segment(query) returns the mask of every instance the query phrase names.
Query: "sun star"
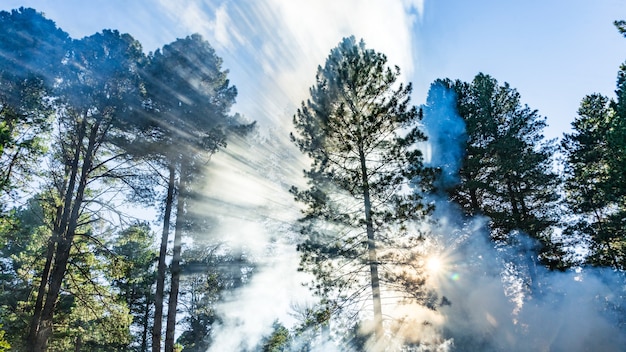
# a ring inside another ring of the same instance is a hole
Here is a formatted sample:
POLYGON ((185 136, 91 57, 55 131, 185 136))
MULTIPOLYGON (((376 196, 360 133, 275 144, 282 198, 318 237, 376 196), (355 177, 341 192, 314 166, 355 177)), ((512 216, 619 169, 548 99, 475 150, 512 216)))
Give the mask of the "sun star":
POLYGON ((432 274, 436 274, 438 272, 442 269, 442 262, 440 258, 435 256, 431 257, 429 257, 426 262, 426 267, 428 271, 432 274))

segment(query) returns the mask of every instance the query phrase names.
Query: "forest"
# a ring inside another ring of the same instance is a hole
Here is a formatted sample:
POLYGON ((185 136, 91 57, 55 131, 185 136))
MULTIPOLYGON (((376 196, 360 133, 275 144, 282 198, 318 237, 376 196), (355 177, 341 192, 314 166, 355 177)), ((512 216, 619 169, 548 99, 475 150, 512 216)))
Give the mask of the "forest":
MULTIPOLYGON (((615 98, 592 93, 582 98, 571 132, 554 141, 542 135, 548 119, 524 103, 516 89, 483 72, 469 82, 444 77, 432 82, 425 105, 411 104, 412 84, 402 81, 401 68, 389 65, 385 56, 354 36, 341 39, 311 76, 315 81, 283 134, 236 112, 237 90, 215 49, 199 34, 189 34, 147 54, 136 39, 111 28, 76 40, 35 9, 22 8, 0 13, 0 351, 590 351, 621 351, 626 344, 626 65, 616 68, 615 98), (306 300, 290 303, 291 314, 258 324, 255 312, 267 305, 265 294, 289 300, 289 293, 272 291, 281 275, 296 278, 306 300), (282 267, 277 276, 266 275, 273 265, 282 267), (254 192, 259 187, 269 188, 268 195, 254 192)), ((615 21, 616 30, 626 37, 626 21, 615 21)))

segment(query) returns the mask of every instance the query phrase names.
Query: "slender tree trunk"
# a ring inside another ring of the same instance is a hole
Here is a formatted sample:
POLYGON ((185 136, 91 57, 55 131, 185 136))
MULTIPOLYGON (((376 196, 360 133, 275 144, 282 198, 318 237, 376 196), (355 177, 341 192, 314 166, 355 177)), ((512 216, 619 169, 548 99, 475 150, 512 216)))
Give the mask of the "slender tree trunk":
MULTIPOLYGON (((470 206, 472 211, 472 215, 475 215, 481 212, 480 204, 478 198, 478 190, 476 186, 472 186, 469 190, 470 198, 470 206)), ((469 174, 469 178, 470 180, 474 180, 478 177, 477 176, 470 172, 469 174)))
POLYGON ((514 189, 513 188, 512 181, 509 179, 507 179, 507 191, 509 195, 511 207, 512 207, 512 215, 516 222, 516 227, 521 227, 521 217, 514 189))
POLYGON ((10 162, 9 163, 8 167, 5 172, 6 172, 4 179, 0 182, 0 186, 4 187, 8 185, 9 185, 10 180, 13 168, 16 164, 18 160, 19 154, 20 156, 21 146, 13 155, 10 162))
POLYGON ((83 341, 82 340, 82 336, 79 334, 76 338, 75 343, 75 347, 74 351, 76 352, 80 352, 82 348, 83 341))
POLYGON ((145 305, 145 311, 144 311, 142 335, 141 344, 141 351, 145 352, 146 350, 147 352, 148 341, 149 321, 150 305, 151 305, 150 301, 147 301, 145 305))
POLYGON ((56 237, 54 235, 50 237, 47 249, 46 260, 42 274, 36 301, 27 339, 27 342, 34 341, 38 331, 42 312, 43 304, 50 272, 56 247, 56 237))
POLYGON ((152 352, 159 352, 161 345, 162 319, 163 317, 164 290, 166 266, 165 260, 167 249, 167 243, 169 235, 171 212, 174 198, 176 175, 176 169, 174 163, 170 161, 169 170, 168 190, 166 195, 162 235, 160 247, 157 274, 157 283, 155 295, 155 308, 154 323, 152 333, 152 352))
MULTIPOLYGON (((69 220, 79 167, 80 156, 86 129, 86 122, 84 118, 78 129, 78 134, 75 140, 73 155, 69 168, 69 175, 66 188, 60 188, 60 194, 65 193, 62 207, 57 210, 57 219, 54 225, 53 236, 56 247, 56 253, 61 252, 58 244, 63 234, 67 229, 67 225, 69 220)), ((36 304, 27 339, 27 343, 28 349, 34 351, 45 350, 47 345, 47 336, 43 342, 43 337, 40 333, 42 322, 43 311, 45 307, 43 304, 44 299, 42 294, 41 299, 41 305, 36 304)), ((48 282, 50 279, 50 268, 46 269, 42 274, 42 282, 39 287, 40 292, 45 292, 46 285, 52 285, 48 282)), ((53 252, 50 256, 50 266, 52 265, 53 257, 56 264, 57 260, 53 252)), ((52 296, 49 290, 44 304, 48 305, 47 299, 52 296)), ((51 330, 51 321, 49 327, 51 330)), ((56 295, 53 299, 56 300, 56 295)))
POLYGON ((186 190, 186 181, 184 180, 186 172, 186 167, 184 163, 181 166, 181 175, 179 181, 179 192, 177 202, 177 206, 175 232, 173 254, 171 266, 171 285, 168 306, 165 347, 165 352, 174 352, 175 333, 177 309, 177 303, 179 290, 180 274, 181 270, 180 266, 182 246, 182 235, 185 218, 184 214, 185 210, 186 190))
MULTIPOLYGON (((518 184, 518 186, 516 189, 518 195, 520 207, 521 208, 520 213, 521 211, 521 219, 523 222, 527 222, 530 218, 530 214, 524 198, 524 194, 521 191, 518 184)), ((530 234, 534 237, 537 237, 538 233, 534 228, 532 233, 530 234)), ((531 229, 527 227, 527 231, 529 231, 529 233, 531 229)))
MULTIPOLYGON (((16 123, 18 116, 12 109, 5 108, 6 104, 3 104, 3 107, 0 111, 0 115, 2 115, 5 129, 6 129, 6 135, 12 136, 16 123)), ((8 184, 14 159, 13 159, 8 169, 0 171, 0 175, 2 175, 2 179, 0 182, 0 190, 4 190, 4 187, 8 186, 8 184)), ((5 155, 4 150, 8 143, 10 144, 8 139, 4 141, 0 141, 4 144, 0 144, 0 159, 5 155)))
POLYGON ((380 288, 380 283, 378 271, 378 264, 372 217, 372 207, 370 197, 370 192, 368 178, 368 173, 364 151, 361 145, 359 151, 362 177, 365 217, 368 243, 368 257, 370 269, 371 284, 373 304, 375 333, 376 339, 380 339, 384 335, 383 325, 382 310, 380 288))
MULTIPOLYGON (((50 273, 58 239, 57 234, 60 234, 60 223, 64 207, 58 206, 56 210, 55 223, 54 221, 52 234, 49 240, 47 248, 46 260, 42 274, 37 297, 27 339, 28 344, 27 344, 32 350, 33 346, 28 345, 29 344, 35 341, 41 318, 42 310, 50 273)), ((67 192, 67 178, 60 189, 62 193, 67 192)))
MULTIPOLYGON (((59 294, 66 271, 72 245, 84 199, 84 194, 91 169, 94 155, 96 151, 98 134, 100 127, 100 123, 96 122, 91 128, 91 132, 89 136, 88 145, 83 160, 80 179, 74 200, 71 207, 71 213, 68 220, 64 235, 60 236, 54 261, 55 263, 51 275, 49 287, 42 313, 40 326, 35 343, 35 351, 46 351, 48 339, 51 336, 54 312, 59 294)), ((71 192, 69 186, 67 192, 71 192)))

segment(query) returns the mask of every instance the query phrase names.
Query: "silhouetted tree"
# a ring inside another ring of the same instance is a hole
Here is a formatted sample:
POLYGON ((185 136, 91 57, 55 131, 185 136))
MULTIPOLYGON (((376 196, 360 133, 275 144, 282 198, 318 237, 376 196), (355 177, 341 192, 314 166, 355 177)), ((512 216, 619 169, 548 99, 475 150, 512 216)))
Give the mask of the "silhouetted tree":
POLYGON ((129 35, 107 30, 101 33, 71 43, 67 58, 62 62, 64 71, 55 92, 57 99, 57 118, 59 138, 56 143, 55 168, 52 174, 52 187, 56 193, 54 200, 57 208, 53 218, 52 242, 54 247, 53 264, 48 278, 44 271, 42 281, 48 285, 44 304, 41 311, 35 309, 29 340, 33 351, 44 351, 52 331, 53 318, 58 297, 66 273, 75 236, 85 234, 84 226, 95 220, 89 205, 101 200, 91 199, 89 187, 95 187, 95 183, 112 175, 111 170, 123 163, 126 154, 115 147, 115 141, 123 136, 131 122, 127 119, 129 110, 140 102, 137 65, 143 58, 140 44, 129 35))
MULTIPOLYGON (((520 94, 506 83, 500 86, 494 78, 481 73, 477 75, 471 83, 447 80, 437 80, 431 88, 431 93, 435 91, 435 87, 444 87, 456 95, 456 111, 466 124, 464 154, 459 172, 459 182, 445 187, 451 198, 460 205, 466 215, 482 214, 489 217, 492 238, 497 241, 514 241, 515 231, 521 231, 540 241, 541 245, 539 249, 543 263, 552 268, 563 268, 568 265, 563 260, 563 252, 552 240, 552 229, 558 222, 557 208, 559 179, 553 168, 554 142, 545 140, 542 132, 546 125, 545 118, 521 103, 520 94)), ((443 101, 429 95, 425 114, 436 108, 443 101)))
MULTIPOLYGON (((358 43, 351 37, 343 40, 329 55, 324 66, 318 68, 315 85, 310 89, 311 96, 296 113, 293 120, 297 134, 291 136, 302 152, 312 160, 311 169, 304 171, 309 188, 303 190, 292 188, 295 198, 306 206, 301 223, 302 242, 298 246, 301 256, 301 269, 314 274, 313 292, 321 297, 326 312, 323 324, 327 324, 332 313, 345 309, 369 296, 373 305, 374 330, 377 340, 383 336, 382 288, 396 290, 398 267, 416 265, 415 253, 408 250, 413 248, 422 235, 410 227, 409 221, 423 218, 431 208, 422 204, 420 190, 429 187, 429 174, 422 164, 422 155, 414 143, 425 140, 425 135, 416 127, 421 115, 415 107, 409 105, 410 85, 396 85, 399 68, 387 68, 385 55, 366 48, 362 41, 358 43)), ((419 284, 415 284, 411 299, 420 299, 419 284)), ((416 282, 420 282, 419 268, 411 268, 416 282)))

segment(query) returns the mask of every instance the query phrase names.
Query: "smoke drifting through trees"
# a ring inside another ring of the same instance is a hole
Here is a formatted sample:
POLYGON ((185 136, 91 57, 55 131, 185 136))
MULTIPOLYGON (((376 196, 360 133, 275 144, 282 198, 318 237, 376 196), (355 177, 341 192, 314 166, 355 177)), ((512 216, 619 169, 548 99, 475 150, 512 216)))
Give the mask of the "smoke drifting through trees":
MULTIPOLYGON (((450 340, 455 351, 518 351, 541 350, 571 351, 596 350, 618 351, 626 340, 622 317, 625 292, 622 273, 606 268, 583 267, 563 272, 549 270, 543 266, 537 266, 539 243, 525 234, 516 230, 514 240, 507 245, 494 245, 489 227, 491 219, 480 215, 472 216, 463 215, 460 208, 447 200, 444 194, 434 195, 436 225, 429 230, 437 236, 435 250, 443 263, 441 270, 429 281, 447 301, 439 310, 443 318, 433 333, 450 340)), ((429 150, 433 151, 429 166, 441 168, 445 187, 451 187, 459 181, 457 174, 465 154, 464 147, 467 137, 464 119, 459 116, 456 92, 451 88, 436 82, 432 85, 425 111, 424 124, 429 140, 429 150)))
MULTIPOLYGON (((430 139, 422 145, 431 167, 441 169, 436 185, 439 193, 428 194, 435 222, 412 223, 427 239, 411 248, 421 252, 410 278, 427 273, 428 279, 407 283, 437 291, 416 304, 383 307, 389 316, 404 317, 386 325, 382 347, 371 347, 361 327, 367 324, 367 307, 327 328, 326 308, 299 285, 311 278, 295 270, 299 259, 294 247, 303 240, 293 227, 299 211, 287 191, 292 184, 307 187, 298 179, 309 161, 297 156, 282 130, 244 136, 235 134, 224 152, 211 155, 223 142, 221 133, 204 133, 206 124, 184 131, 184 120, 175 120, 168 127, 183 137, 199 142, 194 148, 187 143, 168 154, 175 167, 184 159, 198 167, 192 194, 176 194, 187 198, 178 211, 180 270, 186 316, 179 317, 179 326, 186 328, 178 341, 188 350, 262 350, 269 345, 290 350, 481 350, 620 350, 624 344, 623 238, 620 232, 595 232, 597 255, 584 266, 572 269, 557 256, 562 272, 549 271, 541 265, 537 241, 519 231, 521 221, 494 240, 494 227, 503 224, 487 217, 485 208, 474 207, 472 215, 450 203, 442 191, 469 180, 457 177, 467 155, 464 144, 474 136, 456 92, 443 85, 434 85, 424 110, 423 127, 430 139), (208 147, 206 158, 199 158, 199 147, 208 147), (423 264, 437 257, 438 267, 423 264), (589 265, 610 265, 611 269, 593 268, 589 265)), ((150 106, 156 116, 169 109, 136 97, 151 85, 139 85, 135 63, 144 64, 139 45, 128 35, 106 31, 73 43, 73 52, 64 58, 74 71, 45 94, 45 81, 36 70, 32 80, 12 75, 16 68, 32 67, 3 54, 1 83, 10 93, 19 81, 28 88, 20 99, 2 95, 2 132, 12 129, 16 117, 24 118, 16 130, 36 124, 47 130, 41 115, 50 112, 46 94, 60 94, 55 118, 64 118, 65 124, 53 133, 63 133, 58 153, 47 155, 58 162, 57 189, 37 189, 33 199, 21 209, 3 209, 0 230, 2 260, 0 325, 0 350, 10 341, 16 350, 23 343, 28 321, 42 320, 35 313, 47 305, 43 335, 50 334, 49 348, 88 350, 120 348, 146 350, 148 325, 153 324, 153 238, 145 225, 108 222, 106 208, 115 208, 100 191, 106 177, 125 181, 113 192, 146 190, 134 181, 148 169, 169 170, 158 163, 139 166, 130 146, 146 128, 131 127, 133 113, 150 106), (67 222, 59 206, 65 179, 82 174, 70 205, 75 224, 58 226, 72 229, 62 233, 55 225, 67 222), (48 285, 49 270, 64 273, 48 285), (91 92, 87 101, 75 91, 91 92), (129 60, 112 61, 116 55, 129 60), (141 338, 130 338, 140 330, 141 338), (42 286, 39 296, 32 294, 42 286)), ((623 213, 623 159, 624 107, 622 71, 617 102, 597 96, 586 99, 581 117, 599 116, 611 133, 592 136, 612 147, 598 167, 606 176, 607 217, 598 222, 619 229, 623 213), (589 104, 595 98, 601 106, 589 104)), ((29 160, 42 152, 27 131, 22 139, 2 138, 2 165, 22 155, 14 150, 29 151, 19 172, 37 167, 29 160)), ((500 214, 522 205, 518 193, 511 197, 514 201, 497 203, 502 190, 486 189, 491 203, 501 205, 500 214)), ((192 111, 189 96, 177 89, 172 109, 183 115, 192 111)), ((583 162, 572 174, 571 185, 588 181, 583 162)), ((22 182, 2 182, 2 192, 27 192, 22 182)), ((582 154, 574 142, 584 141, 579 134, 566 145, 573 161, 582 154)), ((502 125, 492 139, 509 136, 510 125, 502 125)), ((24 11, 26 15, 50 27, 51 23, 32 11, 24 11)), ((513 111, 528 118, 535 114, 512 103, 513 111)), ((23 181, 18 174, 7 172, 3 180, 23 181)), ((149 138, 159 139, 167 133, 155 128, 149 138)), ((500 100, 485 96, 483 100, 497 108, 500 100)), ((174 349, 172 329, 168 330, 168 349, 174 349)), ((478 75, 476 82, 495 82, 485 75, 478 75)), ((497 183, 500 173, 492 172, 487 176, 497 183)), ((34 334, 41 334, 40 323, 33 323, 34 334)), ((536 235, 531 236, 548 243, 551 237, 536 235)), ((46 341, 38 341, 38 348, 45 348, 46 341)), ((580 123, 579 132, 585 132, 586 124, 580 123)), ((584 235, 588 227, 575 228, 584 235)), ((34 54, 56 59, 36 50, 34 54)), ((226 98, 226 110, 233 101, 226 98)), ((379 259, 362 262, 366 266, 379 259)), ((487 164, 492 171, 499 165, 487 164)))

